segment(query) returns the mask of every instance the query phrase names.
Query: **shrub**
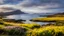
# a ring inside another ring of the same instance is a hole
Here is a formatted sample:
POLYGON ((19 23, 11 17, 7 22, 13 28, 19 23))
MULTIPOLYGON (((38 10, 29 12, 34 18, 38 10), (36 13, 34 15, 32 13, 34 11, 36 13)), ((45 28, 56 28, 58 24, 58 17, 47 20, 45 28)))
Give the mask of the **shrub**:
POLYGON ((5 27, 5 28, 7 35, 16 35, 20 36, 21 34, 21 36, 25 34, 26 30, 26 29, 21 27, 15 26, 9 26, 5 27))
POLYGON ((64 36, 64 26, 52 26, 54 27, 50 26, 49 27, 45 27, 37 29, 35 29, 27 31, 26 36, 64 36))
POLYGON ((5 26, 4 25, 0 25, 0 35, 2 35, 6 33, 4 29, 5 26))
POLYGON ((3 29, 5 26, 4 25, 0 25, 0 29, 3 29))
POLYGON ((4 24, 2 25, 9 26, 14 26, 11 24, 4 24))
POLYGON ((54 25, 60 26, 64 26, 64 21, 56 21, 56 24, 54 25))

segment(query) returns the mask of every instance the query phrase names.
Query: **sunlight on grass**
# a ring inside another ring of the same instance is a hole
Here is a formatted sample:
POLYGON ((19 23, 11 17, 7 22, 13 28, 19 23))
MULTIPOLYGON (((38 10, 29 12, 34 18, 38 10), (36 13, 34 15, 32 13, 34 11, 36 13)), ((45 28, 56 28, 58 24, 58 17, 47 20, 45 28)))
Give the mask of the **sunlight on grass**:
POLYGON ((35 18, 31 20, 35 20, 44 21, 64 21, 64 17, 44 17, 46 18, 40 17, 42 18, 35 18))
POLYGON ((27 36, 54 36, 61 35, 62 36, 64 33, 64 26, 46 26, 48 27, 38 28, 40 29, 35 29, 28 31, 27 32, 27 36))
POLYGON ((0 25, 0 29, 3 29, 5 26, 4 25, 0 25))
POLYGON ((28 28, 39 28, 41 26, 37 24, 21 24, 21 26, 28 28))

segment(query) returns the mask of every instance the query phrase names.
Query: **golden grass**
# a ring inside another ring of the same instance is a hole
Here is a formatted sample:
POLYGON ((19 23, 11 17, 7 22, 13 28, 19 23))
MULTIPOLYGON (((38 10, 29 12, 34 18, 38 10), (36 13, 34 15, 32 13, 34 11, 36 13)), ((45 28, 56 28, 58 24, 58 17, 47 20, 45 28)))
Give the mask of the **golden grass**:
POLYGON ((22 26, 30 29, 33 28, 31 29, 35 28, 39 28, 41 26, 37 24, 22 24, 19 26, 22 26))
POLYGON ((0 25, 0 29, 3 29, 5 26, 4 25, 0 25))
POLYGON ((4 22, 4 25, 8 25, 15 26, 19 26, 21 24, 17 23, 16 23, 4 22))
POLYGON ((31 20, 35 20, 44 21, 64 21, 64 17, 43 17, 45 18, 42 17, 40 18, 35 18, 31 20))

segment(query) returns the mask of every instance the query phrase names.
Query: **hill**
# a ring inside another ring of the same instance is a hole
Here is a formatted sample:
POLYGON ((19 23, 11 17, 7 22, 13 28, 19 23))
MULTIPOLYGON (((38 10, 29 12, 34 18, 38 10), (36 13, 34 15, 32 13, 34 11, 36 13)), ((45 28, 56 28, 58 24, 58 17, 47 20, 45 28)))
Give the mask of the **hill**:
POLYGON ((14 10, 14 11, 3 13, 4 12, 0 13, 0 16, 5 16, 12 15, 23 14, 27 14, 19 10, 14 10))
POLYGON ((62 13, 58 13, 51 15, 46 16, 48 17, 64 17, 64 12, 62 13))
POLYGON ((22 14, 27 14, 23 12, 17 9, 16 9, 9 7, 0 7, 0 16, 6 16, 11 15, 22 14))

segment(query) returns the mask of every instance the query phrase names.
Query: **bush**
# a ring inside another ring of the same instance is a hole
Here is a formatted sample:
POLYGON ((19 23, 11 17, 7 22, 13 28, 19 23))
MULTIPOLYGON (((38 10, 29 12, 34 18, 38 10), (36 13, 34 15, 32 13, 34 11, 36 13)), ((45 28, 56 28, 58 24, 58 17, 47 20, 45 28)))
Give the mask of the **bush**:
POLYGON ((4 24, 2 25, 9 26, 14 26, 11 24, 4 24))
POLYGON ((26 36, 64 36, 64 26, 60 27, 62 26, 58 27, 60 26, 56 27, 58 26, 52 26, 54 27, 51 26, 49 27, 47 27, 36 29, 31 30, 27 31, 26 36), (51 27, 51 28, 50 29, 50 27, 51 27))
POLYGON ((64 21, 56 21, 56 24, 54 25, 59 26, 64 26, 64 21))
POLYGON ((0 25, 0 29, 3 29, 5 26, 4 25, 0 25))
POLYGON ((5 26, 4 25, 0 25, 0 35, 2 35, 6 33, 4 29, 5 26))
POLYGON ((7 26, 6 28, 5 26, 5 30, 8 36, 9 35, 16 35, 20 36, 21 34, 21 36, 25 34, 26 30, 25 28, 14 26, 7 26))

